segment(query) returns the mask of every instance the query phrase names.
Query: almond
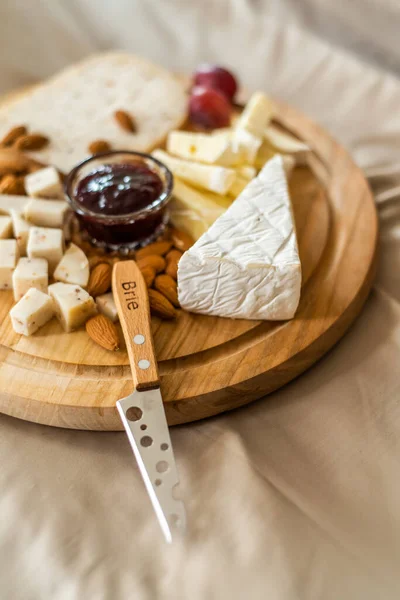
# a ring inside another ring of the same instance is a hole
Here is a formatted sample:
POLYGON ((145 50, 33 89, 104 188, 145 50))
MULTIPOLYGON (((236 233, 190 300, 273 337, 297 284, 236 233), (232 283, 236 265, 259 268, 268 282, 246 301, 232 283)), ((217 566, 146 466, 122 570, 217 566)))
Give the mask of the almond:
POLYGON ((137 259, 137 263, 140 269, 146 268, 150 268, 154 270, 158 274, 165 270, 166 266, 166 260, 162 256, 156 255, 145 256, 137 259))
POLYGON ((140 269, 144 279, 147 287, 150 288, 153 283, 156 276, 156 271, 152 268, 148 266, 140 269))
POLYGON ((98 314, 90 319, 86 323, 86 330, 91 339, 104 348, 111 351, 119 350, 119 340, 118 331, 114 323, 108 318, 102 314, 98 314))
POLYGON ((186 233, 180 230, 172 229, 170 232, 170 236, 173 243, 174 247, 184 252, 188 250, 195 243, 192 237, 186 233))
POLYGON ((161 274, 156 277, 154 283, 154 288, 161 293, 176 307, 180 306, 178 298, 176 281, 172 277, 167 274, 161 274))
POLYGON ((161 256, 167 253, 171 249, 172 245, 172 241, 161 241, 159 242, 155 242, 138 250, 136 253, 136 258, 137 260, 150 255, 159 255, 161 256))
POLYGON ((24 195, 25 191, 22 183, 22 193, 21 190, 21 182, 18 177, 12 174, 4 175, 0 183, 0 193, 3 194, 20 195, 24 195))
POLYGON ((16 126, 12 128, 8 131, 8 132, 3 138, 0 143, 0 145, 5 146, 11 146, 16 140, 22 136, 27 134, 27 128, 24 126, 16 126))
POLYGON ((179 261, 182 255, 182 252, 176 249, 171 249, 167 254, 165 258, 167 265, 166 263, 165 273, 172 277, 175 281, 177 280, 178 266, 179 261))
POLYGON ((16 140, 14 147, 19 150, 40 150, 44 148, 49 142, 49 138, 41 134, 37 133, 33 133, 31 134, 23 135, 16 140))
POLYGON ((164 319, 172 319, 176 317, 176 311, 170 301, 162 294, 156 290, 150 289, 148 291, 150 307, 152 313, 164 319))
POLYGON ((92 155, 107 152, 111 150, 111 145, 107 141, 99 139, 94 141, 89 144, 88 149, 88 150, 92 155))
POLYGON ((95 297, 102 294, 106 293, 110 289, 111 285, 111 280, 112 270, 111 266, 107 263, 103 263, 97 264, 93 269, 90 274, 89 282, 88 287, 88 292, 91 296, 95 297))
POLYGON ((121 110, 114 111, 114 116, 121 128, 128 132, 136 133, 137 129, 136 124, 132 116, 125 111, 121 110))

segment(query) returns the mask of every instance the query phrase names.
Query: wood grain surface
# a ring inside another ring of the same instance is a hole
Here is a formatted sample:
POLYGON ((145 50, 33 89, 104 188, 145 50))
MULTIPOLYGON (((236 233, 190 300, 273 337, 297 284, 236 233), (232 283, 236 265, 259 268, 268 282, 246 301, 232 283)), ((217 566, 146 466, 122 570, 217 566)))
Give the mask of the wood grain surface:
MULTIPOLYGON (((194 315, 180 311, 176 322, 163 322, 156 318, 152 319, 152 328, 161 381, 161 388, 169 424, 176 424, 196 420, 238 407, 267 394, 293 379, 312 365, 339 340, 360 312, 370 290, 374 275, 378 229, 374 200, 364 177, 347 152, 317 125, 293 109, 279 103, 278 122, 307 142, 313 150, 309 168, 296 168, 290 182, 303 272, 302 296, 296 318, 287 322, 255 322, 194 315)), ((12 302, 11 293, 2 293, 0 299, 0 411, 19 418, 62 427, 99 430, 118 430, 122 428, 114 403, 131 392, 133 386, 127 351, 111 353, 97 346, 83 330, 65 335, 54 319, 31 338, 20 337, 12 331, 8 316, 12 302)))

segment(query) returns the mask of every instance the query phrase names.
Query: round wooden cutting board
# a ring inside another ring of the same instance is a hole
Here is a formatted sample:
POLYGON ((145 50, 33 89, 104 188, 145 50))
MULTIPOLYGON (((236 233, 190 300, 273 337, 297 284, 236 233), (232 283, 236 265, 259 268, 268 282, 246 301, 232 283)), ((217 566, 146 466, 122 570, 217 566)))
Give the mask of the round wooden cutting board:
MULTIPOLYGON (((181 311, 176 322, 152 321, 167 418, 171 425, 193 421, 244 405, 269 393, 293 379, 312 365, 340 339, 360 312, 371 287, 374 273, 378 230, 374 201, 364 176, 346 151, 318 126, 291 108, 279 104, 278 122, 309 144, 313 151, 309 167, 297 167, 291 177, 290 188, 294 209, 303 274, 302 296, 296 318, 287 322, 262 322, 226 319, 189 314, 181 311)), ((0 411, 18 418, 55 426, 97 430, 119 430, 123 428, 115 407, 116 401, 132 392, 132 383, 126 351, 111 353, 97 346, 83 330, 67 335, 54 319, 30 338, 16 335, 11 328, 8 312, 12 304, 11 293, 3 292, 0 298, 0 411)))

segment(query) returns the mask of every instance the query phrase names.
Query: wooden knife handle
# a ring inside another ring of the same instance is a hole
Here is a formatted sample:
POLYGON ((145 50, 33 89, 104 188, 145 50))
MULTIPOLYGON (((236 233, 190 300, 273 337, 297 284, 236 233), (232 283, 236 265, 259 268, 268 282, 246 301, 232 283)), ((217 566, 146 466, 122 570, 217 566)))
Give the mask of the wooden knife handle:
POLYGON ((137 390, 151 389, 159 386, 159 378, 151 328, 151 319, 147 288, 142 275, 135 261, 121 261, 114 264, 112 279, 112 288, 128 352, 134 383, 137 390))

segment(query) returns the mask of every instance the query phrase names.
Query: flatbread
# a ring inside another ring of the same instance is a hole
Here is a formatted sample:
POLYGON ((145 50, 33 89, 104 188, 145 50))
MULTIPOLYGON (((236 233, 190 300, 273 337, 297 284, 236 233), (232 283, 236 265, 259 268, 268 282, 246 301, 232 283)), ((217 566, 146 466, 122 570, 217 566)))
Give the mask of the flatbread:
POLYGON ((41 133, 49 137, 50 143, 45 149, 30 154, 42 162, 55 165, 64 172, 69 170, 88 155, 88 144, 97 139, 105 139, 116 150, 128 150, 149 151, 162 142, 169 131, 180 127, 186 119, 187 101, 184 84, 168 71, 134 55, 119 53, 98 54, 67 69, 46 82, 0 106, 0 136, 5 135, 14 125, 26 125, 31 132, 41 133), (134 117, 138 131, 133 134, 122 129, 113 116, 115 110, 124 110, 134 117))

